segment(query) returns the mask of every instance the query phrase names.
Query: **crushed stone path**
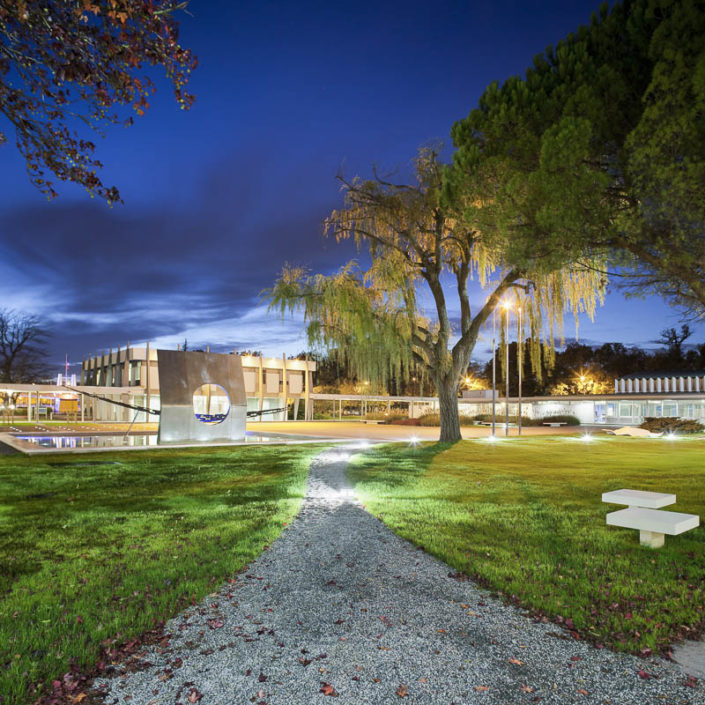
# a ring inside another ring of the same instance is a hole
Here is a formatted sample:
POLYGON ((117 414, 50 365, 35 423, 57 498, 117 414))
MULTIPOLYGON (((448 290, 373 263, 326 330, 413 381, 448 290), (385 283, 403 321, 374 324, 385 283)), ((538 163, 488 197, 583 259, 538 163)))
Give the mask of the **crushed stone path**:
POLYGON ((100 678, 104 703, 138 705, 241 705, 387 704, 391 703, 512 705, 519 703, 644 705, 649 704, 695 705, 705 703, 704 682, 686 676, 676 664, 656 658, 642 659, 598 649, 568 637, 555 625, 534 622, 512 606, 506 606, 470 582, 454 579, 448 566, 401 539, 362 508, 346 481, 347 450, 339 448, 321 454, 312 462, 303 509, 279 539, 232 582, 167 624, 169 639, 145 649, 143 660, 151 665, 142 670, 121 669, 111 679, 100 678))

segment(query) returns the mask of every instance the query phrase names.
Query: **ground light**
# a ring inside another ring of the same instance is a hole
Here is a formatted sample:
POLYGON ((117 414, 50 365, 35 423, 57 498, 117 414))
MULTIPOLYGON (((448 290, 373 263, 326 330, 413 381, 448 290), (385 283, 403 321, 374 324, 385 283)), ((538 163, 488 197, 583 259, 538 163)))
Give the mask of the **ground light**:
POLYGON ((581 440, 585 442, 590 442, 593 440, 593 436, 591 435, 592 434, 586 433, 581 436, 581 440))
POLYGON ((486 440, 491 443, 495 443, 498 440, 496 436, 494 435, 489 435, 486 440))
POLYGON ((672 441, 677 439, 678 437, 675 433, 671 432, 669 432, 663 437, 667 440, 672 441))
POLYGON ((417 436, 414 436, 410 437, 409 442, 410 445, 415 447, 419 444, 420 440, 417 436))

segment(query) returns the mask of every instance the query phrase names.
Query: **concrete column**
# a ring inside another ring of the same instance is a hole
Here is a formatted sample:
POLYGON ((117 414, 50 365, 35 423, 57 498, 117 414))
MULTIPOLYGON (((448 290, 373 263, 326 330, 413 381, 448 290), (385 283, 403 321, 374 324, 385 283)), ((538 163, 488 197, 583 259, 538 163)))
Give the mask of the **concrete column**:
POLYGON ((688 392, 692 392, 693 391, 692 386, 693 388, 693 379, 690 375, 687 379, 687 390, 688 392))
POLYGON ((661 378, 657 378, 656 381, 656 392, 660 393, 662 390, 662 380, 661 378))
POLYGON ((125 356, 123 368, 122 379, 122 386, 130 386, 130 352, 129 341, 127 341, 125 352, 125 356))
POLYGON ((614 384, 614 392, 615 394, 619 393, 619 380, 617 379, 615 379, 614 384))
MULTIPOLYGON (((263 409, 264 393, 264 378, 263 361, 261 352, 260 350, 259 361, 258 375, 259 393, 259 409, 260 413, 263 409)), ((258 420, 261 421, 263 416, 261 414, 258 420)))
MULTIPOLYGON (((145 404, 146 408, 151 408, 150 364, 150 344, 147 340, 146 345, 145 363, 146 367, 145 374, 145 398, 146 402, 145 404)), ((147 422, 151 421, 151 415, 146 412, 146 420, 147 422)))
POLYGON ((655 383, 653 378, 650 378, 649 381, 649 392, 652 393, 655 391, 655 383))
POLYGON ((700 378, 698 377, 694 377, 693 380, 694 391, 699 393, 700 389, 700 378))
POLYGON ((282 407, 285 409, 282 413, 283 421, 288 421, 288 401, 287 390, 288 392, 287 383, 288 383, 287 376, 287 362, 286 353, 283 353, 282 356, 283 365, 282 370, 282 407))
POLYGON ((633 381, 632 379, 628 379, 627 382, 627 390, 625 390, 629 393, 632 393, 633 391, 633 381))
POLYGON ((621 379, 620 382, 620 393, 625 393, 626 389, 625 379, 621 379))
POLYGON ((633 390, 635 393, 639 393, 640 389, 640 380, 637 378, 633 380, 633 390))
POLYGON ((304 377, 304 386, 305 408, 305 420, 309 421, 313 419, 313 411, 311 407, 310 391, 311 391, 312 374, 309 369, 309 362, 308 355, 305 356, 306 367, 304 377))

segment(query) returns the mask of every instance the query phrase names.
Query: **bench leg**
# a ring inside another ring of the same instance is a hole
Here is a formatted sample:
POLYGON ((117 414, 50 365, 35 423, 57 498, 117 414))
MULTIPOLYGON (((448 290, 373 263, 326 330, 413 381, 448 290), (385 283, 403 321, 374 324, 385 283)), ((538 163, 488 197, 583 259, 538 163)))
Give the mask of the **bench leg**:
POLYGON ((643 530, 640 530, 640 545, 652 548, 659 548, 663 546, 665 542, 665 535, 661 533, 643 530))

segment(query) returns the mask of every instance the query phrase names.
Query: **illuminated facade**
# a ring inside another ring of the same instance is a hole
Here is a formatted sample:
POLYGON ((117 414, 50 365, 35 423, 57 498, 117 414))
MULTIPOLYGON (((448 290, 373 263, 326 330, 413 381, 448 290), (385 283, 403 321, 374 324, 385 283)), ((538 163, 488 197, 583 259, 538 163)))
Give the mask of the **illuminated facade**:
MULTIPOLYGON (((270 357, 254 355, 240 355, 245 384, 248 411, 264 411, 286 408, 288 403, 293 402, 294 418, 298 418, 300 404, 304 407, 303 418, 312 419, 311 395, 312 377, 317 365, 313 361, 270 357)), ((82 363, 79 386, 120 387, 137 405, 156 410, 160 409, 159 384, 159 374, 156 349, 148 343, 142 347, 127 346, 85 359, 82 363)), ((262 420, 287 420, 283 412, 262 415, 262 420)))

